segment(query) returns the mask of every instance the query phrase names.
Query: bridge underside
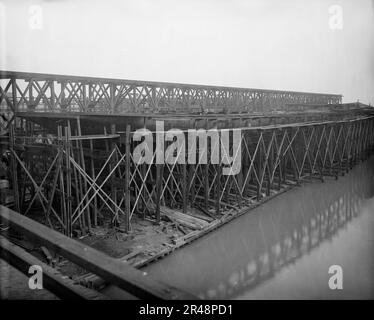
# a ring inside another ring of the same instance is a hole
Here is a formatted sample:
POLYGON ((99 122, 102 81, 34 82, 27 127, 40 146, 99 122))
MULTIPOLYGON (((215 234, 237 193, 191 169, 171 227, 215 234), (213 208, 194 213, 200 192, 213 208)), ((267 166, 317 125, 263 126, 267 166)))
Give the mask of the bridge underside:
POLYGON ((146 128, 152 131, 156 130, 156 121, 162 121, 164 126, 165 130, 176 128, 183 130, 191 129, 210 128, 224 129, 225 128, 237 128, 256 127, 272 125, 280 125, 296 123, 332 121, 347 119, 353 119, 359 116, 370 114, 372 108, 367 108, 363 107, 359 104, 352 103, 350 104, 328 105, 319 106, 319 109, 302 106, 294 111, 257 114, 250 113, 234 114, 185 114, 177 113, 165 115, 156 113, 150 114, 118 114, 114 115, 102 113, 68 112, 30 112, 24 111, 16 113, 18 117, 32 122, 47 130, 48 133, 55 134, 59 125, 67 124, 68 120, 75 130, 76 121, 79 119, 83 133, 90 134, 102 133, 104 125, 108 130, 114 124, 117 131, 125 131, 128 124, 134 130, 141 128, 146 128))

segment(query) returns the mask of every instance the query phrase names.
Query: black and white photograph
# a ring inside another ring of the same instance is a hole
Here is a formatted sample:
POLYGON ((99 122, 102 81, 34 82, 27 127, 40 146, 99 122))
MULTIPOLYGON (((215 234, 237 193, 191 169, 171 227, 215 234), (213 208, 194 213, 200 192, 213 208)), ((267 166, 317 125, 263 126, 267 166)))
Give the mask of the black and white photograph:
POLYGON ((249 304, 259 300, 374 300, 374 0, 0 0, 0 300, 121 300, 136 319, 230 317, 239 312, 235 299, 249 304))

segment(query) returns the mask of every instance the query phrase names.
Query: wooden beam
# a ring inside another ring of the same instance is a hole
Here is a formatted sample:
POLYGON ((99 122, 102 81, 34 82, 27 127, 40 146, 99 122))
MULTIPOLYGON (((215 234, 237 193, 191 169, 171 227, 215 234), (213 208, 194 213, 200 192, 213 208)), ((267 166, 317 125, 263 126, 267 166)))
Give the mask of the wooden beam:
POLYGON ((146 274, 107 255, 68 237, 12 210, 4 206, 0 206, 0 221, 35 241, 49 248, 58 254, 77 264, 88 271, 98 275, 106 281, 113 284, 139 298, 144 299, 196 299, 196 297, 155 280, 146 274))
POLYGON ((0 257, 14 267, 29 277, 28 271, 30 266, 38 265, 42 268, 43 276, 43 287, 57 296, 62 299, 77 300, 86 299, 103 300, 107 299, 107 297, 99 293, 89 289, 75 285, 73 281, 62 277, 64 276, 51 267, 47 265, 30 254, 20 247, 14 244, 4 237, 0 235, 0 257))

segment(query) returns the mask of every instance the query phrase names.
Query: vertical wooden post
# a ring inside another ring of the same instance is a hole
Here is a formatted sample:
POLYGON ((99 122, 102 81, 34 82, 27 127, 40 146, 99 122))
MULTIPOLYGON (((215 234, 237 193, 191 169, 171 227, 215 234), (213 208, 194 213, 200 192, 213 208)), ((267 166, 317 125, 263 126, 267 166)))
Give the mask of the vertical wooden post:
POLYGON ((156 200, 156 222, 159 223, 161 219, 160 214, 160 207, 162 188, 162 175, 161 171, 162 167, 162 164, 156 164, 156 191, 157 195, 156 200))
MULTIPOLYGON (((111 189, 112 197, 112 198, 115 204, 117 204, 117 192, 115 175, 116 169, 112 174, 112 179, 111 177, 112 185, 111 189)), ((117 152, 113 155, 111 162, 114 168, 116 164, 115 162, 118 161, 117 152)), ((110 130, 111 130, 111 134, 115 134, 116 129, 115 124, 112 124, 110 130)), ((111 147, 111 151, 113 151, 115 149, 115 145, 113 139, 111 139, 111 144, 110 142, 111 147)), ((113 205, 113 207, 117 216, 117 221, 115 222, 118 222, 118 209, 116 205, 113 205)))
MULTIPOLYGON (((262 192, 262 185, 260 179, 261 181, 262 171, 262 146, 260 143, 258 148, 257 155, 257 165, 258 163, 257 170, 258 181, 257 182, 257 201, 261 201, 260 200, 262 196, 261 190, 262 192)), ((259 133, 258 141, 261 139, 263 139, 261 131, 257 132, 259 133)))
POLYGON ((344 162, 345 169, 344 169, 347 174, 349 170, 349 166, 350 148, 351 130, 351 125, 349 122, 347 125, 347 128, 345 140, 346 145, 345 152, 345 164, 344 162))
MULTIPOLYGON (((183 174, 182 181, 183 179, 182 184, 183 208, 183 212, 186 213, 187 211, 187 163, 188 155, 186 154, 185 156, 184 163, 180 165, 182 165, 182 176, 183 174)), ((184 143, 186 144, 187 138, 185 138, 185 142, 184 143)), ((184 146, 186 150, 186 145, 184 146)))
POLYGON ((130 204, 131 200, 130 175, 130 168, 131 164, 130 153, 130 139, 131 129, 130 125, 127 125, 126 128, 126 154, 125 181, 125 219, 126 219, 125 223, 125 227, 127 232, 130 231, 130 221, 131 209, 130 204))
MULTIPOLYGON (((61 209, 62 221, 64 225, 64 229, 66 236, 68 233, 67 225, 66 206, 65 190, 64 181, 64 170, 60 168, 60 186, 61 200, 60 198, 61 209)), ((62 151, 64 142, 63 139, 62 133, 62 129, 59 125, 58 129, 58 133, 61 146, 61 151, 60 156, 61 154, 61 160, 60 162, 62 167, 64 167, 63 157, 63 153, 62 151)), ((65 172, 66 170, 66 163, 65 165, 65 172)))
MULTIPOLYGON (((78 140, 78 143, 80 155, 80 160, 81 166, 84 172, 86 172, 85 162, 83 149, 83 145, 81 140, 78 140)), ((89 231, 90 231, 91 225, 91 220, 89 207, 88 204, 85 210, 86 212, 87 226, 89 231)), ((77 128, 78 136, 81 137, 82 133, 80 121, 80 117, 78 115, 77 120, 77 128)), ((88 189, 87 182, 86 178, 83 178, 83 186, 82 186, 84 194, 86 193, 88 189)), ((86 196, 85 202, 86 204, 88 203, 88 199, 86 196)))
MULTIPOLYGON (((140 171, 142 179, 145 181, 144 184, 142 192, 142 195, 143 197, 141 202, 142 218, 145 219, 147 207, 147 202, 143 200, 146 199, 147 199, 146 190, 147 186, 146 179, 146 163, 144 163, 138 166, 140 166, 140 171)), ((140 199, 139 200, 140 202, 140 199)))
POLYGON ((67 219, 66 222, 67 236, 71 237, 72 235, 72 202, 71 181, 71 173, 70 156, 71 152, 70 139, 71 134, 70 129, 70 124, 68 121, 68 127, 65 127, 65 143, 66 161, 65 166, 66 164, 66 179, 67 207, 67 211, 66 215, 67 219))
POLYGON ((52 189, 50 195, 50 199, 49 197, 47 209, 45 214, 46 218, 46 220, 52 228, 53 228, 52 224, 50 220, 50 211, 51 211, 54 199, 55 192, 56 192, 59 175, 61 170, 62 162, 61 141, 61 128, 62 127, 58 126, 57 134, 58 138, 57 143, 57 161, 55 167, 55 171, 52 185, 52 189))
POLYGON ((221 172, 222 168, 221 153, 221 133, 222 132, 218 131, 218 156, 219 162, 217 165, 216 192, 216 214, 219 215, 220 213, 220 208, 221 188, 221 172))
MULTIPOLYGON (((114 198, 114 194, 115 190, 114 188, 114 184, 113 173, 111 179, 110 177, 111 183, 111 197, 114 198)), ((105 148, 108 156, 110 154, 109 143, 108 144, 108 139, 105 139, 105 148)), ((113 157, 109 162, 109 172, 113 171, 112 170, 113 164, 113 157)), ((113 205, 113 209, 116 214, 117 212, 117 207, 113 205)), ((107 130, 105 126, 104 127, 104 135, 107 135, 107 130)), ((113 147, 113 145, 110 146, 113 147)))
POLYGON ((11 163, 12 183, 14 201, 14 205, 15 211, 20 212, 19 197, 18 178, 17 165, 17 161, 13 153, 15 153, 15 140, 14 125, 10 123, 9 128, 9 140, 10 138, 9 144, 11 152, 10 157, 11 155, 11 163))
MULTIPOLYGON (((297 159, 298 155, 297 142, 297 138, 295 137, 294 141, 290 144, 294 143, 295 148, 293 149, 291 144, 290 150, 295 150, 294 151, 294 155, 293 157, 291 153, 291 164, 293 161, 293 166, 294 178, 297 185, 300 185, 299 177, 299 173, 297 169, 297 159)), ((297 127, 296 131, 296 135, 298 134, 297 130, 299 129, 297 127)), ((291 133, 293 133, 293 130, 291 130, 291 133)))
MULTIPOLYGON (((160 206, 162 190, 162 177, 163 173, 162 172, 162 168, 163 164, 158 164, 156 161, 156 222, 159 223, 161 219, 160 214, 160 206)), ((158 141, 156 141, 156 145, 162 145, 163 147, 163 141, 159 141, 159 140, 164 138, 163 135, 157 134, 156 132, 156 139, 158 139, 158 141)))
MULTIPOLYGON (((93 160, 94 154, 93 141, 94 140, 90 139, 90 150, 91 154, 90 157, 91 173, 92 179, 95 180, 95 171, 94 158, 93 160)), ((97 226, 97 198, 95 194, 94 201, 94 208, 93 215, 94 225, 97 226)))
MULTIPOLYGON (((265 173, 267 177, 266 195, 269 196, 270 194, 271 186, 272 188, 271 171, 274 163, 273 150, 273 141, 271 137, 270 139, 270 146, 268 147, 269 149, 269 153, 265 155, 265 165, 267 168, 267 175, 265 171, 265 173)), ((271 134, 274 134, 274 130, 273 133, 271 134)))
MULTIPOLYGON (((209 157, 208 150, 208 141, 207 139, 206 150, 202 150, 207 154, 207 159, 206 164, 203 164, 204 172, 205 179, 204 180, 205 185, 204 188, 204 205, 206 210, 210 209, 209 208, 209 162, 208 155, 209 157)), ((210 128, 209 127, 209 122, 207 118, 205 120, 206 123, 205 126, 207 132, 210 128)), ((200 146, 198 150, 196 147, 198 158, 197 156, 197 161, 198 161, 200 156, 199 152, 200 146)), ((195 143, 197 144, 197 138, 198 140, 197 136, 196 139, 195 143)), ((196 126, 195 124, 195 128, 196 130, 196 126)))
MULTIPOLYGON (((239 198, 239 207, 241 207, 244 196, 243 180, 244 168, 244 154, 243 150, 244 148, 242 147, 241 151, 242 152, 236 155, 235 154, 235 150, 233 147, 233 157, 238 157, 242 158, 240 160, 241 167, 239 172, 237 176, 238 177, 237 181, 239 186, 238 194, 239 198)), ((244 131, 241 132, 241 138, 240 136, 241 142, 240 140, 241 145, 243 146, 244 142, 243 143, 244 137, 244 131)), ((233 139, 233 144, 234 142, 234 137, 233 139)))
MULTIPOLYGON (((82 190, 82 182, 81 184, 82 179, 80 173, 78 176, 77 171, 77 170, 75 166, 73 166, 73 171, 75 186, 75 190, 76 200, 77 204, 79 204, 81 199, 81 195, 82 197, 84 196, 82 190)), ((79 142, 80 141, 76 140, 75 144, 77 152, 77 156, 75 158, 75 154, 74 150, 72 153, 72 157, 76 159, 78 164, 80 163, 79 158, 80 160, 79 149, 79 142)), ((79 224, 83 235, 85 235, 85 223, 84 216, 80 215, 79 218, 79 224)), ((78 136, 77 130, 74 135, 78 136)))
POLYGON ((356 144, 357 138, 356 140, 357 134, 357 127, 356 123, 354 123, 352 124, 353 128, 353 131, 351 143, 352 144, 351 151, 351 156, 350 169, 352 169, 355 163, 356 159, 356 144))

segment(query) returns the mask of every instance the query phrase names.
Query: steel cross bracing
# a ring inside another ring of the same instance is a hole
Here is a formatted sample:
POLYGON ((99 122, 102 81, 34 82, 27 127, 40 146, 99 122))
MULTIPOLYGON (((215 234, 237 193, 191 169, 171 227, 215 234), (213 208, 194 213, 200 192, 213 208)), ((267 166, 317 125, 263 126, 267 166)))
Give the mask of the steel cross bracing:
POLYGON ((118 114, 129 113, 190 112, 251 112, 256 111, 265 112, 274 110, 285 109, 287 104, 307 104, 314 105, 341 104, 342 95, 286 91, 255 89, 215 86, 126 80, 58 75, 4 71, 0 71, 0 105, 3 103, 11 113, 22 111, 76 112, 118 114))
POLYGON ((350 120, 303 123, 259 127, 241 128, 240 138, 241 152, 234 153, 232 142, 227 150, 222 147, 222 130, 218 130, 219 139, 212 143, 210 150, 220 149, 222 157, 219 163, 212 163, 209 152, 207 164, 189 164, 187 152, 184 163, 158 164, 137 163, 134 159, 133 150, 139 142, 133 142, 130 125, 121 135, 115 133, 92 136, 81 135, 80 126, 72 136, 70 124, 64 128, 59 126, 57 136, 31 135, 32 131, 15 133, 11 124, 8 147, 11 155, 12 181, 16 211, 27 214, 37 199, 44 210, 46 223, 71 237, 75 228, 89 228, 97 224, 98 215, 105 210, 111 215, 113 222, 118 220, 125 221, 126 229, 131 230, 131 219, 135 215, 159 222, 163 213, 170 209, 182 212, 195 208, 215 219, 221 219, 277 193, 291 185, 298 184, 303 180, 316 179, 323 181, 326 176, 338 177, 348 171, 357 162, 366 158, 373 149, 374 141, 374 117, 359 117, 350 120), (241 169, 237 175, 223 175, 225 166, 221 160, 225 157, 240 157, 241 169))

